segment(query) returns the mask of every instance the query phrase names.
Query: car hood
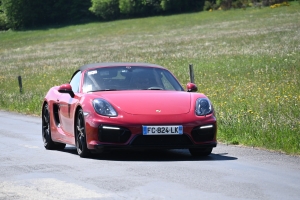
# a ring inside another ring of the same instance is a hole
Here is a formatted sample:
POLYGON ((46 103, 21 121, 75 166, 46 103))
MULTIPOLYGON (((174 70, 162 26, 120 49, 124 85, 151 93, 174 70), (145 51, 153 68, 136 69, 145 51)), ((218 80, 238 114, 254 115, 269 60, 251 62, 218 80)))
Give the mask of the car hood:
POLYGON ((99 93, 100 98, 104 98, 109 102, 116 108, 120 109, 125 112, 130 114, 145 115, 163 115, 182 114, 190 112, 191 106, 191 94, 187 92, 181 91, 152 91, 146 90, 148 91, 117 91, 103 92, 99 93))

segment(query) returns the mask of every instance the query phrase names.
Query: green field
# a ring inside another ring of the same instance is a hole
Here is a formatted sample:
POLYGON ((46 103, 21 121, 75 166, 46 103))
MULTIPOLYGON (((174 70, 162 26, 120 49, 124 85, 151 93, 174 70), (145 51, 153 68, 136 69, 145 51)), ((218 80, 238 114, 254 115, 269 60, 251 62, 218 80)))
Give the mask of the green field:
POLYGON ((297 2, 291 5, 272 9, 268 7, 264 8, 251 8, 243 10, 218 11, 155 17, 148 18, 95 23, 73 26, 16 32, 10 31, 0 33, 0 109, 35 115, 41 115, 41 103, 44 96, 50 87, 68 82, 74 70, 80 66, 88 63, 118 61, 135 62, 147 62, 159 64, 171 70, 177 76, 184 87, 189 80, 188 67, 190 63, 194 65, 195 75, 195 80, 200 92, 205 93, 213 102, 218 117, 218 140, 225 143, 246 145, 300 155, 300 6, 297 2), (20 74, 23 80, 23 93, 20 94, 17 78, 20 74))

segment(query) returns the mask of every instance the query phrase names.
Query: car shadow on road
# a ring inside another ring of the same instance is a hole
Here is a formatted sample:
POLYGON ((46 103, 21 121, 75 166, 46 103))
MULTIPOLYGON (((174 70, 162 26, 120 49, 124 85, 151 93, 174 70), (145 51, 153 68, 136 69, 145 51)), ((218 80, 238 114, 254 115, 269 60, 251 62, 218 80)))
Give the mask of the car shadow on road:
MULTIPOLYGON (((184 149, 176 149, 172 150, 116 150, 102 153, 98 154, 92 154, 88 159, 100 160, 121 161, 224 161, 237 160, 238 158, 230 156, 226 153, 213 153, 208 156, 200 157, 195 157, 190 154, 188 150, 184 149)), ((77 155, 76 149, 72 147, 67 147, 62 151, 76 155, 77 155)))

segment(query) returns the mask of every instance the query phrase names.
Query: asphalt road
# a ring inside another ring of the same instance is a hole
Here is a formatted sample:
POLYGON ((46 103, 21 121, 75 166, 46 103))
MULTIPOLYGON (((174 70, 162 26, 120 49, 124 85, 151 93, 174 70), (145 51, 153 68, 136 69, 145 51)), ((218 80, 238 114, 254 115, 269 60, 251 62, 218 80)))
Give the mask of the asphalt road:
POLYGON ((64 151, 54 151, 44 150, 41 133, 41 119, 36 117, 0 112, 0 199, 14 200, 19 199, 25 200, 62 199, 140 199, 144 200, 177 199, 252 199, 300 199, 300 157, 289 156, 282 154, 255 149, 235 146, 218 145, 213 151, 212 155, 206 158, 198 159, 192 158, 187 150, 152 151, 132 151, 107 153, 87 159, 80 158, 76 153, 75 147, 67 146, 64 151))

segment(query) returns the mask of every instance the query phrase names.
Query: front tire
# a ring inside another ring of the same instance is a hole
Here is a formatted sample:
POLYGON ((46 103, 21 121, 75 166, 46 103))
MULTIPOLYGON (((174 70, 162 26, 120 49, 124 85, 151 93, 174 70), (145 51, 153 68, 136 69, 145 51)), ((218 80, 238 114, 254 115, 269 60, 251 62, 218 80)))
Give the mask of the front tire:
POLYGON ((88 148, 87 149, 86 135, 85 128, 85 124, 84 115, 82 109, 79 109, 77 113, 76 122, 75 132, 76 134, 76 140, 75 138, 77 152, 80 157, 85 158, 90 156, 90 152, 88 148))
POLYGON ((210 155, 212 151, 212 148, 204 148, 206 149, 198 148, 190 148, 189 151, 192 156, 199 157, 204 157, 210 155))
POLYGON ((50 119, 50 114, 48 104, 45 104, 43 108, 42 117, 42 135, 44 146, 47 150, 61 150, 65 148, 66 144, 61 143, 57 143, 53 142, 52 138, 51 137, 50 119))

